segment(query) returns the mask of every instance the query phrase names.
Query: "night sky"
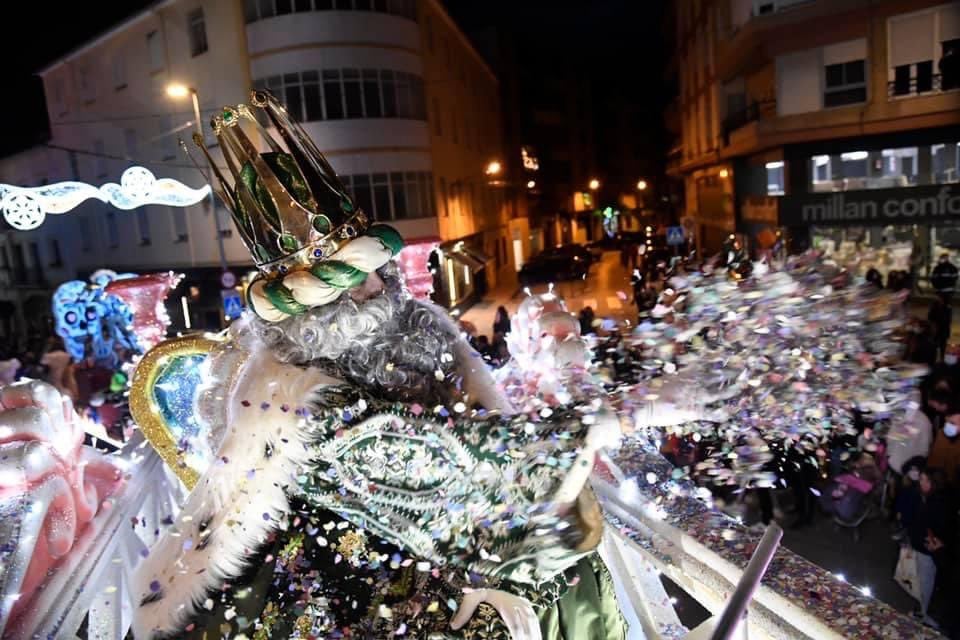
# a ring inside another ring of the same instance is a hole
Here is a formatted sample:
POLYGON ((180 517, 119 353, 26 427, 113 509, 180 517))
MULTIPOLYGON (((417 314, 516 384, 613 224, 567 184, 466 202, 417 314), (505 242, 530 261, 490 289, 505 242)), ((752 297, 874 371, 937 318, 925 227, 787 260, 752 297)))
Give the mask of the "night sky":
MULTIPOLYGON (((598 142, 611 137, 636 139, 639 162, 658 163, 666 144, 662 124, 662 111, 669 93, 662 73, 667 54, 662 40, 663 2, 628 0, 443 0, 446 7, 468 35, 495 24, 512 29, 526 45, 518 58, 527 71, 548 70, 555 64, 578 64, 591 71, 596 102, 602 106, 616 101, 628 103, 636 131, 603 132, 610 124, 601 107, 594 116, 598 124, 598 142)), ((0 154, 9 153, 45 140, 47 124, 41 83, 34 73, 48 63, 154 2, 147 0, 104 1, 90 2, 17 2, 4 7, 6 37, 0 40, 0 75, 4 80, 4 98, 1 107, 4 125, 0 137, 0 154)))

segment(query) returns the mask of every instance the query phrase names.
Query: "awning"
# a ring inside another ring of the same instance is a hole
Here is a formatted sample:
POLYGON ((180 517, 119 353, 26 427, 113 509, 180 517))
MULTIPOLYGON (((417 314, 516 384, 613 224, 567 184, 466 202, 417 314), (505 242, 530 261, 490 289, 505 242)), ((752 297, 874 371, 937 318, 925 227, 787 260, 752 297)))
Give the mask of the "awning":
POLYGON ((490 259, 489 257, 475 250, 462 247, 460 249, 446 253, 448 257, 461 263, 469 267, 473 273, 482 270, 490 259))

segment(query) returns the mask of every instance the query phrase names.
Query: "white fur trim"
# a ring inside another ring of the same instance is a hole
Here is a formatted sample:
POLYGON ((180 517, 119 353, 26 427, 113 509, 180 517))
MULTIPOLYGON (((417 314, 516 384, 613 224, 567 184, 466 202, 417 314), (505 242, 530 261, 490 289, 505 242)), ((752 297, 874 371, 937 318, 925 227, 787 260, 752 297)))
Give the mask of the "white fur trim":
POLYGON ((276 362, 268 351, 264 350, 249 355, 233 389, 224 390, 227 401, 228 429, 217 455, 218 461, 206 472, 190 495, 176 521, 150 550, 150 554, 134 575, 133 588, 138 604, 145 597, 156 594, 150 587, 155 580, 163 597, 134 610, 133 629, 136 640, 147 640, 154 632, 175 633, 185 625, 212 591, 243 573, 252 553, 266 538, 289 509, 284 487, 292 483, 299 467, 307 458, 300 420, 294 412, 317 386, 338 382, 315 370, 305 370, 276 362), (211 541, 205 548, 197 549, 201 542, 200 528, 206 518, 211 541), (264 454, 268 444, 273 447, 273 455, 267 459, 264 454), (270 408, 262 409, 261 402, 270 402, 270 408))

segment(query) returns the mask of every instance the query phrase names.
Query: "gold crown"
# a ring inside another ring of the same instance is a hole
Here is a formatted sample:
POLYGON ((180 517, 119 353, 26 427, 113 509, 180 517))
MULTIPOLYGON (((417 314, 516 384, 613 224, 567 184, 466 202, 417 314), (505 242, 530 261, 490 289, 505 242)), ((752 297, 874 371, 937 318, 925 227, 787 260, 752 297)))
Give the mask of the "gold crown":
POLYGON ((250 108, 244 104, 224 107, 210 122, 233 180, 228 180, 213 161, 201 135, 194 133, 194 140, 204 153, 219 183, 212 187, 230 210, 235 224, 257 267, 269 277, 282 275, 299 268, 304 268, 326 259, 368 228, 369 220, 363 212, 357 209, 335 172, 298 123, 293 120, 285 108, 268 92, 252 91, 250 108), (270 150, 261 154, 240 125, 242 120, 251 123, 266 141, 270 150), (285 148, 269 133, 255 116, 251 108, 259 109, 282 139, 285 148))

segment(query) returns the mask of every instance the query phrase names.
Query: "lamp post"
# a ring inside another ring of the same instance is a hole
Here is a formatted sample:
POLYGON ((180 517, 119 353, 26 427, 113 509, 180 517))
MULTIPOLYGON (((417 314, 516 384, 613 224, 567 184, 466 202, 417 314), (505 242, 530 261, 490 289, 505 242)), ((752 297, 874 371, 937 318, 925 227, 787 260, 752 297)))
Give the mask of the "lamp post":
MULTIPOLYGON (((202 124, 200 110, 198 93, 195 88, 181 84, 175 83, 167 86, 166 92, 168 96, 174 99, 183 99, 189 95, 192 99, 192 103, 196 128, 198 133, 203 136, 202 124)), ((221 235, 217 218, 215 198, 211 184, 209 197, 215 237, 217 241, 219 260, 222 273, 227 271, 227 265, 222 235, 221 235)), ((208 166, 208 173, 212 176, 212 169, 208 166)))

